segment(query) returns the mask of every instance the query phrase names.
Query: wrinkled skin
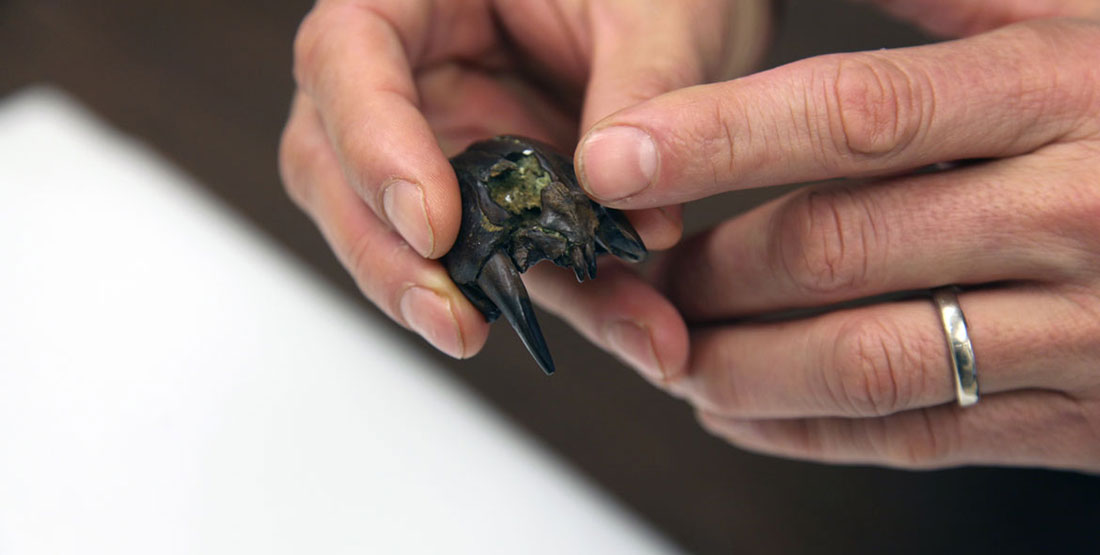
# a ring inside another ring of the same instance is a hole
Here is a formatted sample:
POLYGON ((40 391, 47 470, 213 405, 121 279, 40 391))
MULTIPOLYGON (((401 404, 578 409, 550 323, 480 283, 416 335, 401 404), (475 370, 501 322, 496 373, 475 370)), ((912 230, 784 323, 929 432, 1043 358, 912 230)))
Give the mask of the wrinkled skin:
POLYGON ((579 281, 595 278, 597 269, 596 256, 606 252, 632 262, 642 261, 648 253, 641 239, 622 213, 591 201, 578 185, 571 160, 541 142, 517 136, 501 136, 475 143, 451 160, 460 186, 463 210, 458 240, 442 261, 462 292, 491 322, 503 314, 519 335, 542 369, 548 374, 554 372, 554 365, 519 274, 542 260, 550 260, 560 266, 571 268, 579 281))

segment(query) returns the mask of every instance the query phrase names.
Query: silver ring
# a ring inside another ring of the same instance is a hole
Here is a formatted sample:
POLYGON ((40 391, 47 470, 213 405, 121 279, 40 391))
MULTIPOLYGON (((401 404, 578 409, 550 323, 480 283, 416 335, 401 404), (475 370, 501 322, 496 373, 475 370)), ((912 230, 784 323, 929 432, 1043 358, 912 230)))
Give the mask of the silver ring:
POLYGON ((954 376, 958 406, 967 407, 976 404, 979 399, 977 375, 973 346, 969 337, 966 321, 957 298, 958 286, 946 286, 931 290, 932 298, 940 314, 949 350, 949 357, 954 376))

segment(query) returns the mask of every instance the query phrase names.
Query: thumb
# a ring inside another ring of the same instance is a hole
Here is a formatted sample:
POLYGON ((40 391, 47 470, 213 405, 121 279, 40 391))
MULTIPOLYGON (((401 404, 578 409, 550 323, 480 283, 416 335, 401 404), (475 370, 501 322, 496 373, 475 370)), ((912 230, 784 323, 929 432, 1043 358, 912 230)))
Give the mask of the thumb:
POLYGON ((617 111, 670 91, 701 83, 704 79, 704 69, 694 41, 689 35, 687 26, 676 22, 681 17, 676 8, 663 10, 671 13, 659 15, 649 14, 650 8, 615 9, 596 3, 593 7, 592 34, 596 41, 593 45, 592 66, 582 117, 582 129, 588 129, 592 124, 617 111))
MULTIPOLYGON (((767 0, 749 0, 735 4, 685 1, 671 2, 630 1, 593 3, 589 14, 593 43, 591 70, 581 121, 584 130, 614 113, 669 92, 705 82, 709 79, 727 78, 746 71, 762 56, 768 22, 770 15, 767 0)), ((658 249, 666 248, 677 242, 682 232, 681 208, 674 204, 662 208, 629 212, 628 216, 649 248, 658 249)))
MULTIPOLYGON (((611 114, 667 92, 703 82, 704 72, 699 55, 685 25, 676 21, 680 16, 676 3, 669 3, 659 10, 668 14, 652 14, 659 8, 652 8, 643 1, 631 4, 593 3, 591 16, 592 34, 596 41, 593 46, 591 71, 581 119, 582 129, 587 129, 593 124, 611 114)), ((682 233, 682 217, 678 205, 627 212, 627 216, 650 250, 667 248, 678 242, 682 233)))
POLYGON ((763 55, 771 15, 768 0, 751 0, 729 3, 683 1, 673 2, 645 2, 632 1, 593 3, 589 16, 594 43, 591 58, 591 72, 582 115, 582 129, 586 130, 600 120, 618 111, 674 90, 714 80, 726 79, 746 73, 763 55))

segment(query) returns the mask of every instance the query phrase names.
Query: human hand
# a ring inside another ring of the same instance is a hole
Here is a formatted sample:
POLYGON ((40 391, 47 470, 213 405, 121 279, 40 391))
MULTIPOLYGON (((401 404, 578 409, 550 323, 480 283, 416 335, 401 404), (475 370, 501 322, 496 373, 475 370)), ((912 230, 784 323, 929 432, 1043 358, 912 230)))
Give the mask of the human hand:
MULTIPOLYGON (((480 0, 441 2, 422 0, 320 0, 301 26, 295 45, 295 74, 299 87, 281 145, 280 169, 290 196, 312 217, 367 297, 397 322, 416 331, 441 350, 456 357, 472 356, 488 336, 484 318, 460 293, 436 259, 448 251, 458 232, 461 206, 457 183, 447 158, 473 140, 504 133, 532 136, 571 152, 578 131, 618 109, 674 89, 743 72, 761 50, 767 21, 766 0, 665 2, 626 0, 480 0)), ((666 248, 678 240, 681 227, 679 210, 665 208, 636 211, 629 216, 650 249, 666 248)), ((680 320, 671 304, 627 271, 601 271, 600 289, 663 305, 662 318, 680 320)), ((633 305, 595 298, 596 289, 585 288, 556 308, 568 312, 580 303, 603 307, 599 317, 610 326, 622 320, 650 326, 633 305)), ((562 289, 562 276, 541 268, 530 291, 537 301, 540 287, 562 289)), ((608 346, 603 328, 587 328, 586 333, 608 346)), ((686 348, 686 337, 680 341, 680 357, 686 348)))
POLYGON ((1094 0, 856 0, 874 4, 897 17, 917 24, 935 34, 952 37, 967 36, 991 30, 1007 25, 1032 19, 1058 17, 1100 18, 1100 3, 1094 0))
POLYGON ((1100 471, 1100 131, 1100 24, 1078 20, 1047 20, 1019 24, 962 40, 914 48, 817 57, 737 80, 676 91, 624 110, 595 125, 578 151, 580 179, 594 197, 611 206, 633 209, 679 203, 729 190, 851 176, 876 177, 862 181, 818 184, 795 192, 724 223, 676 248, 663 273, 668 295, 692 325, 690 363, 665 370, 665 385, 694 404, 706 428, 740 446, 774 454, 841 463, 871 463, 920 468, 976 463, 1043 466, 1100 471), (944 332, 930 300, 883 301, 837 309, 835 303, 949 284, 965 284, 960 300, 975 348, 982 401, 969 409, 956 406, 944 332), (797 308, 825 308, 817 315, 779 322, 750 318, 797 308), (911 173, 931 163, 988 158, 945 171, 911 173), (651 137, 654 146, 631 145, 624 138, 651 137))

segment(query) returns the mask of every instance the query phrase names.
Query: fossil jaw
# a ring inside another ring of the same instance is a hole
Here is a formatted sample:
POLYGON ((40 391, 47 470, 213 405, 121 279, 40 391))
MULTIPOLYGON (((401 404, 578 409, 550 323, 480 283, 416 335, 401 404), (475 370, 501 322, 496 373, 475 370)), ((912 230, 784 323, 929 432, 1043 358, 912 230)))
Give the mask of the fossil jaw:
POLYGON ((579 187, 570 159, 555 152, 550 146, 523 137, 501 136, 474 144, 450 160, 459 182, 463 203, 462 224, 455 245, 442 261, 464 295, 491 321, 504 314, 540 367, 548 374, 554 372, 554 365, 520 274, 541 260, 550 260, 558 265, 572 269, 579 281, 596 277, 597 255, 606 252, 632 262, 642 261, 647 249, 622 212, 595 204, 579 187))
POLYGON ((537 320, 527 292, 519 273, 509 257, 501 252, 496 252, 486 262, 478 276, 477 283, 486 296, 492 301, 515 330, 529 351, 546 374, 552 374, 556 369, 537 320))

